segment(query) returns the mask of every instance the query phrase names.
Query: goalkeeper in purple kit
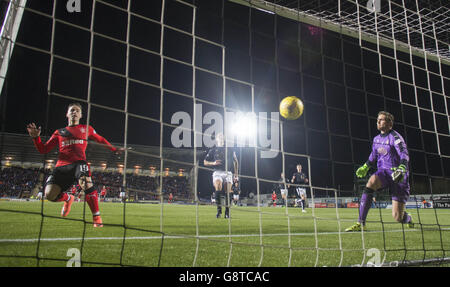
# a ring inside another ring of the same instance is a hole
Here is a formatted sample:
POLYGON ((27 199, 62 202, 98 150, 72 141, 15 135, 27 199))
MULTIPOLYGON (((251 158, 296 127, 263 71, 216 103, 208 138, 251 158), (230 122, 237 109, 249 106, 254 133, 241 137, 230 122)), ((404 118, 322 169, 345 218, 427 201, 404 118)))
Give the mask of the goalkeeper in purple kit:
POLYGON ((409 154, 404 140, 400 134, 392 129, 394 121, 393 115, 384 111, 378 112, 377 125, 377 129, 381 132, 373 140, 372 150, 368 160, 365 164, 356 171, 357 178, 364 178, 371 167, 378 170, 369 178, 360 201, 359 216, 358 223, 344 230, 347 232, 360 231, 365 227, 366 219, 373 200, 373 193, 378 190, 384 188, 389 188, 392 196, 392 216, 398 223, 407 224, 410 229, 414 227, 411 216, 405 210, 405 206, 410 194, 410 188, 408 180, 409 171, 408 173, 409 154))

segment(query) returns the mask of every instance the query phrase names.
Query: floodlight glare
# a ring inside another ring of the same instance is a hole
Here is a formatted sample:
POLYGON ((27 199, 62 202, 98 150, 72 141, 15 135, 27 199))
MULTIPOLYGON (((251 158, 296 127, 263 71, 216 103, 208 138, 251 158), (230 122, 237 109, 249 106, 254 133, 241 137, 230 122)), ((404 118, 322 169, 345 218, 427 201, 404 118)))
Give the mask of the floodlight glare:
POLYGON ((257 132, 257 128, 256 117, 254 113, 246 113, 248 114, 239 113, 236 118, 236 120, 232 123, 231 128, 231 134, 238 139, 238 144, 242 141, 245 142, 248 138, 248 140, 252 140, 256 138, 257 132))

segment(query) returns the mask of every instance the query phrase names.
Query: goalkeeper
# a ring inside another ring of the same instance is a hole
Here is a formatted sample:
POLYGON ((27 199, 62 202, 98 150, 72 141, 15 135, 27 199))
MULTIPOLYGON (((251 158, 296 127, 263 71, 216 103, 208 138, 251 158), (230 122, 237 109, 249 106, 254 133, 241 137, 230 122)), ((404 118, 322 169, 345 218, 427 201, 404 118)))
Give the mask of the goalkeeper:
POLYGON ((359 231, 364 227, 369 210, 372 204, 374 191, 389 187, 392 197, 392 215, 395 220, 400 223, 407 224, 409 228, 413 228, 412 217, 405 210, 405 205, 409 197, 410 189, 408 178, 408 167, 409 157, 407 147, 404 140, 400 134, 392 129, 394 121, 393 115, 384 111, 379 111, 377 119, 377 129, 381 132, 373 140, 372 151, 367 162, 355 172, 358 178, 364 178, 371 167, 378 170, 369 178, 360 200, 359 217, 358 222, 345 230, 346 232, 359 231))

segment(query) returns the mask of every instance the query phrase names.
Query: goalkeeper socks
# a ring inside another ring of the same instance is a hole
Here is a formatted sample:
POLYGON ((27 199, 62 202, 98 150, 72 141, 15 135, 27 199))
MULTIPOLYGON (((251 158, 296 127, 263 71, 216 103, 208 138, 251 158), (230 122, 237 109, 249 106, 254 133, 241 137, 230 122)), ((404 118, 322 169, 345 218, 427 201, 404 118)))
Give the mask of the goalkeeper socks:
POLYGON ((358 222, 359 222, 363 225, 365 225, 365 222, 370 208, 371 208, 373 197, 373 192, 375 192, 371 189, 366 187, 364 192, 361 197, 359 211, 359 217, 358 222))
POLYGON ((405 224, 411 222, 411 216, 406 212, 404 212, 404 214, 402 222, 403 223, 405 224))
POLYGON ((94 216, 99 215, 100 215, 98 201, 98 193, 94 186, 93 186, 85 191, 85 195, 86 201, 91 211, 94 216))

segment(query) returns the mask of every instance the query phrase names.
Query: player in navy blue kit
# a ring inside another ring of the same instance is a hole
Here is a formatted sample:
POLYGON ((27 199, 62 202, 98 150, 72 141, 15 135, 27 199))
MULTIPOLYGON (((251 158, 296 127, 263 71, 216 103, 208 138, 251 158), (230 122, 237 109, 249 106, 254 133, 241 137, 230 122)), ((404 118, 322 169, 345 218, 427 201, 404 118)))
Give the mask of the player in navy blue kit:
MULTIPOLYGON (((301 185, 308 184, 309 181, 306 175, 302 170, 302 166, 301 164, 297 164, 296 169, 297 167, 297 172, 294 173, 291 180, 291 183, 297 184, 301 185)), ((306 213, 306 190, 304 187, 300 186, 296 186, 296 191, 298 198, 298 203, 300 203, 302 210, 303 213, 306 213)))
POLYGON ((238 169, 238 161, 234 148, 229 148, 225 147, 225 139, 223 134, 220 133, 216 135, 216 145, 209 150, 204 160, 204 165, 208 167, 213 167, 214 171, 212 176, 215 192, 215 196, 217 208, 217 213, 216 217, 220 219, 222 212, 222 206, 225 205, 225 218, 229 218, 229 199, 233 182, 233 176, 237 181, 238 169))
POLYGON ((240 189, 240 185, 238 180, 234 180, 232 187, 233 199, 233 204, 236 205, 238 204, 240 194, 241 190, 240 189))
POLYGON ((274 189, 280 191, 281 197, 283 202, 282 203, 283 206, 286 206, 288 202, 287 199, 288 193, 288 189, 290 186, 289 182, 290 183, 289 179, 286 179, 283 172, 282 174, 281 172, 281 176, 279 180, 279 183, 274 185, 274 189))

